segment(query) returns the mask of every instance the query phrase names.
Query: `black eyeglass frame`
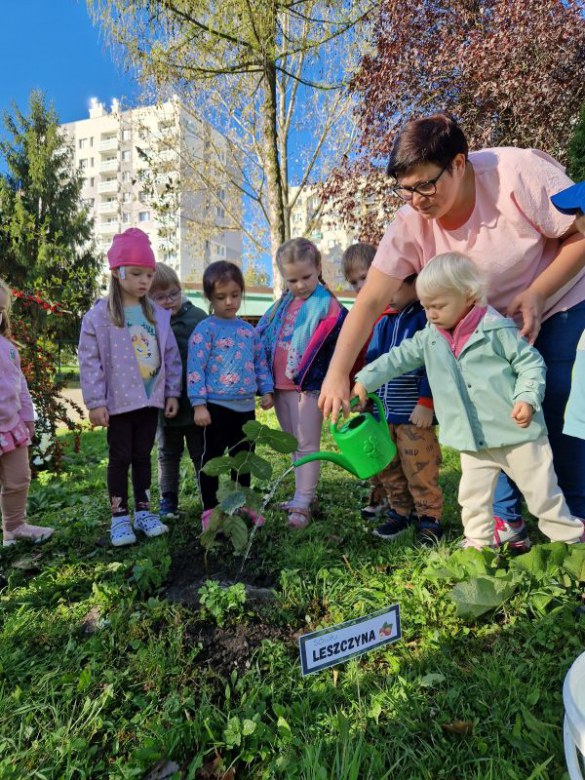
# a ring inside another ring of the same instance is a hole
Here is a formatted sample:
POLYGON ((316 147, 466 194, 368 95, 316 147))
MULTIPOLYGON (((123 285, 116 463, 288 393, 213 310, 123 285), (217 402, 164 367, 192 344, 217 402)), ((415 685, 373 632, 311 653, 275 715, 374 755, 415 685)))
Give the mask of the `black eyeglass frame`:
POLYGON ((438 181, 446 170, 451 166, 451 160, 443 167, 437 176, 429 180, 421 182, 414 187, 410 187, 403 185, 394 185, 391 189, 392 193, 401 200, 405 202, 409 202, 412 200, 415 193, 423 197, 433 197, 436 193, 436 186, 438 181), (421 192, 420 187, 432 187, 432 192, 421 192), (400 194, 399 190, 403 191, 408 194, 400 194))

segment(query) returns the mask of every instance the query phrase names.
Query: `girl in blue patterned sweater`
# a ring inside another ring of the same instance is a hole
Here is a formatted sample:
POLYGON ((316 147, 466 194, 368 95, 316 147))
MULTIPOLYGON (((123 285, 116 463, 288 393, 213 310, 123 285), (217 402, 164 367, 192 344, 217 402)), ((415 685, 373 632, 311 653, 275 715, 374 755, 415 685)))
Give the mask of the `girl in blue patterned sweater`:
MULTIPOLYGON (((247 442, 242 442, 242 425, 255 418, 255 396, 259 392, 261 408, 268 409, 273 406, 273 383, 261 342, 253 327, 236 316, 242 302, 244 279, 239 267, 228 261, 217 261, 208 266, 203 275, 203 291, 210 302, 211 316, 196 326, 189 340, 187 372, 187 393, 193 407, 195 424, 204 428, 204 452, 201 465, 231 449, 231 455, 250 446, 247 442)), ((207 475, 202 471, 200 475, 200 485, 204 510, 201 523, 206 528, 213 508, 217 505, 218 478, 207 475)), ((250 475, 240 474, 238 480, 243 486, 250 486, 250 475)))

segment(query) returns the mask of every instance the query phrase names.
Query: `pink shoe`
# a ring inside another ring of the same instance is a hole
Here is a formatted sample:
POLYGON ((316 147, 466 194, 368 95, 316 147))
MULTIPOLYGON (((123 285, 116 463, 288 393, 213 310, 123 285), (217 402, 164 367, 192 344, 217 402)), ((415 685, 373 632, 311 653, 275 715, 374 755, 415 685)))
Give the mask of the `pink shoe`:
POLYGON ((214 509, 208 509, 203 511, 201 518, 202 531, 204 532, 208 529, 211 518, 214 509))
POLYGON ((23 523, 11 532, 4 530, 3 537, 3 546, 7 547, 12 545, 19 541, 29 541, 35 543, 39 543, 44 541, 51 537, 54 532, 54 528, 37 526, 26 523, 23 523))
POLYGON ((288 527, 295 529, 303 529, 307 527, 310 521, 311 517, 310 509, 307 508, 291 507, 288 512, 288 527))
POLYGON ((243 508, 241 511, 249 517, 252 522, 254 526, 260 527, 265 524, 265 517, 262 515, 248 508, 243 508))

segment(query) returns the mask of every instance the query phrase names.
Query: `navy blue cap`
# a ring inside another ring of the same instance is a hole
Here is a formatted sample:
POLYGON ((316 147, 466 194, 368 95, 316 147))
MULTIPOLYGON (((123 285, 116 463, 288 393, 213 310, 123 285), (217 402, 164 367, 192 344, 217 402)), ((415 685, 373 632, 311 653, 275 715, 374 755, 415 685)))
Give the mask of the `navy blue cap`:
POLYGON ((570 215, 574 215, 579 211, 585 213, 585 181, 574 184, 550 197, 554 206, 562 213, 570 215))

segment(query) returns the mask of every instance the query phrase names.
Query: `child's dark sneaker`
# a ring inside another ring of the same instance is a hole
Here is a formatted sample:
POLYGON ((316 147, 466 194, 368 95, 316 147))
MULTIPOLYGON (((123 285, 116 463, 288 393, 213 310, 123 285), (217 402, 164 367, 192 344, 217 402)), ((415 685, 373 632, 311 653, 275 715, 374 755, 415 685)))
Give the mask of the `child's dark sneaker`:
POLYGON ((136 537, 133 531, 129 515, 123 515, 125 516, 112 517, 110 533, 110 538, 112 546, 116 547, 130 545, 136 543, 136 537))
POLYGON ((388 510, 387 500, 383 499, 382 501, 376 504, 373 503, 367 506, 363 507, 360 511, 362 518, 369 521, 373 521, 378 520, 380 516, 388 510))
POLYGON ((386 515, 386 522, 374 530, 373 534, 383 539, 388 540, 392 539, 398 536, 408 529, 414 522, 415 517, 411 516, 404 516, 400 515, 392 509, 388 509, 386 515))
POLYGON ((494 547, 500 547, 508 544, 511 549, 517 551, 526 552, 531 549, 532 544, 528 536, 525 524, 523 518, 516 521, 507 521, 495 515, 494 520, 494 547))
POLYGON ((420 544, 427 545, 437 544, 443 535, 443 530, 440 521, 428 516, 422 515, 417 520, 417 540, 420 544))
POLYGON ((164 493, 160 501, 160 507, 159 505, 160 515, 162 520, 179 520, 178 499, 177 494, 168 492, 170 493, 164 493))
POLYGON ((135 512, 134 529, 140 531, 150 538, 154 538, 162 535, 168 532, 168 527, 162 523, 159 516, 150 512, 150 511, 145 510, 135 512))

